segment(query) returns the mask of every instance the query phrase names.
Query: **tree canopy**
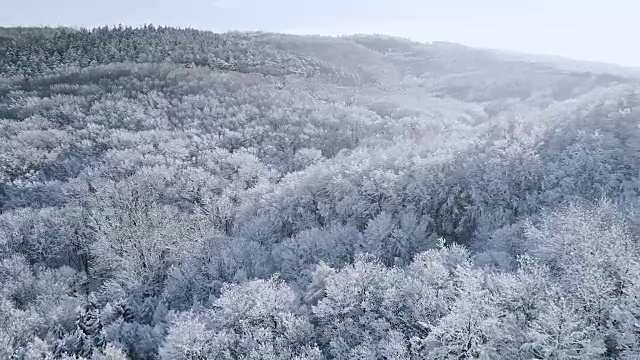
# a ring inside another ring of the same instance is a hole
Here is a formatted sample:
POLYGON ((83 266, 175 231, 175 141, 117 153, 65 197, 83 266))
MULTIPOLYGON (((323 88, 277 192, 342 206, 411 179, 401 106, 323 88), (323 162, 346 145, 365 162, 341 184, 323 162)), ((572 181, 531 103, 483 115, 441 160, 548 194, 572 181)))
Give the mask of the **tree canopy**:
POLYGON ((217 33, 146 25, 140 28, 0 28, 0 359, 281 359, 635 359, 640 357, 640 118, 640 84, 636 78, 577 70, 448 43, 421 43, 385 36, 318 37, 262 33, 217 33))

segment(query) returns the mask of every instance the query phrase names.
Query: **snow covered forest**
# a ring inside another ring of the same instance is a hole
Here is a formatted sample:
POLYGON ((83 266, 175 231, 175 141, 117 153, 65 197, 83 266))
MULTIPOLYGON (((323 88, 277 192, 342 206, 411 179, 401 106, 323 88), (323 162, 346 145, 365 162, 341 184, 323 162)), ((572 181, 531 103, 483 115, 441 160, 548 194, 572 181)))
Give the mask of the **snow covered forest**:
POLYGON ((201 359, 391 360, 420 359, 640 359, 640 77, 567 66, 448 43, 418 43, 386 36, 313 37, 263 33, 215 33, 186 29, 147 26, 80 30, 61 28, 0 28, 0 359, 196 360, 201 359))

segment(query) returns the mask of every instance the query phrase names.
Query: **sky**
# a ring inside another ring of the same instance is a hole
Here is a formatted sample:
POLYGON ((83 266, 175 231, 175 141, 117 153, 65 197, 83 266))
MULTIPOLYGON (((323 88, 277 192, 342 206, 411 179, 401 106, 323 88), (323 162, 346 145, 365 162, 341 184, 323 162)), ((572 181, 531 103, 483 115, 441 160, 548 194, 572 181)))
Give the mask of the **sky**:
POLYGON ((350 0, 100 0, 0 0, 0 26, 58 25, 80 27, 121 24, 130 25, 154 24, 196 28, 221 32, 233 30, 255 30, 305 34, 340 35, 359 33, 378 33, 405 37, 418 41, 450 41, 476 47, 495 48, 537 54, 557 55, 577 59, 612 63, 627 66, 640 67, 640 0, 350 0))

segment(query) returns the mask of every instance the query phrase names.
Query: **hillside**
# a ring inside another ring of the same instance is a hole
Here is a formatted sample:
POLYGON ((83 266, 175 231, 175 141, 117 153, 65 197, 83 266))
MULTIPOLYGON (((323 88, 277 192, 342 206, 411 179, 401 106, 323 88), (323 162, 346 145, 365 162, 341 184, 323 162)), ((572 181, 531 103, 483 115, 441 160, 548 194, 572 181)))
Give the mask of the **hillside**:
POLYGON ((0 28, 0 359, 533 359, 633 359, 640 356, 640 248, 640 81, 621 72, 575 70, 531 58, 510 58, 503 53, 447 43, 424 44, 386 36, 353 35, 338 38, 261 33, 225 33, 147 26, 139 28, 0 28))

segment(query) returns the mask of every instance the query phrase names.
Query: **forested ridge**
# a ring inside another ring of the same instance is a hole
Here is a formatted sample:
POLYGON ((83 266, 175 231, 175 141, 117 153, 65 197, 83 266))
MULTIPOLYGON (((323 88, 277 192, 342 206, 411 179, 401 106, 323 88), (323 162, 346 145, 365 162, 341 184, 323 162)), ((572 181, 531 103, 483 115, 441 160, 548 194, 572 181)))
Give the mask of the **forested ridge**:
POLYGON ((139 28, 0 28, 0 359, 299 359, 640 359, 640 80, 631 77, 582 71, 449 43, 419 43, 387 36, 318 37, 263 33, 217 33, 151 26, 139 28))

